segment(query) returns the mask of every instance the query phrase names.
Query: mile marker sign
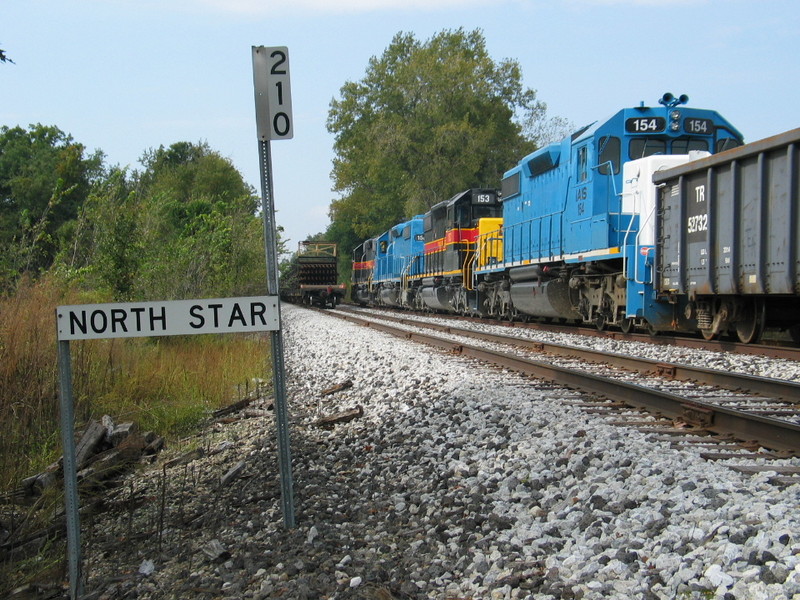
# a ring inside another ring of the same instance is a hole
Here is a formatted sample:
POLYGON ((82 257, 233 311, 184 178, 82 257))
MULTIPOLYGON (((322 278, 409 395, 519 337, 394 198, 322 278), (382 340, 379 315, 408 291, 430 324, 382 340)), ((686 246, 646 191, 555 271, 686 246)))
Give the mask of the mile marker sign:
POLYGON ((256 102, 256 119, 258 138, 262 140, 291 139, 293 135, 293 124, 288 49, 284 46, 278 47, 268 47, 260 46, 252 48, 252 55, 254 71, 254 83, 256 102))

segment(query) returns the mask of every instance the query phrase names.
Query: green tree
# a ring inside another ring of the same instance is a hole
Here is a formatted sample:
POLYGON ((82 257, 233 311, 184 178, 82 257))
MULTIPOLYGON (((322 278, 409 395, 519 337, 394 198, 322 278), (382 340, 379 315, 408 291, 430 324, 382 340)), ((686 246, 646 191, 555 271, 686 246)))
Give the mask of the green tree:
POLYGON ((401 219, 426 211, 429 207, 463 189, 478 186, 498 186, 503 172, 535 147, 534 141, 525 137, 521 122, 530 120, 545 109, 533 90, 522 87, 520 66, 514 60, 493 61, 488 54, 482 31, 443 30, 422 44, 412 34, 398 33, 380 58, 371 58, 364 78, 357 82, 346 82, 340 91, 340 98, 332 100, 327 123, 328 130, 335 135, 333 173, 334 189, 343 195, 331 204, 331 234, 348 243, 383 231, 401 219))
POLYGON ((66 230, 70 243, 65 245, 58 257, 57 266, 73 276, 80 274, 89 286, 109 290, 115 300, 124 301, 131 300, 135 290, 136 281, 139 276, 143 249, 139 235, 139 204, 126 170, 115 167, 102 179, 95 183, 76 220, 66 230))
POLYGON ((98 151, 86 157, 85 148, 56 127, 37 124, 27 130, 20 127, 0 127, 0 245, 3 286, 11 285, 21 271, 38 272, 50 266, 63 240, 60 229, 75 219, 94 181, 102 174, 102 153, 98 151))
POLYGON ((146 152, 141 160, 144 170, 134 176, 138 201, 137 235, 141 249, 136 295, 142 298, 176 299, 218 295, 229 296, 244 292, 263 291, 265 279, 261 222, 255 214, 258 204, 255 193, 232 164, 204 143, 179 142, 168 147, 146 152))

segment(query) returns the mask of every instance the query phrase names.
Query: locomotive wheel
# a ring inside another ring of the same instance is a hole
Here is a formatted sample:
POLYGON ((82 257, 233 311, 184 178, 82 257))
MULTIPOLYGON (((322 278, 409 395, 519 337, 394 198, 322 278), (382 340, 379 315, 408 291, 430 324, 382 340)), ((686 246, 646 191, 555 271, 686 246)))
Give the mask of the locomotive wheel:
POLYGON ((603 331, 606 327, 607 322, 606 317, 602 314, 597 314, 595 321, 595 326, 598 331, 603 331))
POLYGON ((736 322, 736 332, 740 342, 747 344, 757 342, 763 333, 765 324, 765 305, 763 300, 757 299, 747 303, 741 319, 736 322))
POLYGON ((620 322, 620 328, 623 334, 629 334, 633 331, 634 327, 634 318, 623 318, 620 322))
POLYGON ((716 333, 714 333, 713 329, 707 328, 709 329, 700 329, 700 331, 702 335, 705 340, 709 341, 715 338, 716 337, 716 333))

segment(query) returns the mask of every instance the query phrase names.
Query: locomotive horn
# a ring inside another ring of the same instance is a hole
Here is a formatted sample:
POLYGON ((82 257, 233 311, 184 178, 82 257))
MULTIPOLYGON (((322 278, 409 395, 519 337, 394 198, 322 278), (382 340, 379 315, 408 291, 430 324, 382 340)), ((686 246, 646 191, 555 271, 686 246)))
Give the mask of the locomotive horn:
POLYGON ((686 104, 689 100, 689 99, 688 95, 684 94, 681 94, 678 100, 680 104, 686 104))
POLYGON ((674 99, 674 95, 668 92, 664 94, 663 94, 662 98, 659 101, 659 103, 665 106, 670 106, 674 99))

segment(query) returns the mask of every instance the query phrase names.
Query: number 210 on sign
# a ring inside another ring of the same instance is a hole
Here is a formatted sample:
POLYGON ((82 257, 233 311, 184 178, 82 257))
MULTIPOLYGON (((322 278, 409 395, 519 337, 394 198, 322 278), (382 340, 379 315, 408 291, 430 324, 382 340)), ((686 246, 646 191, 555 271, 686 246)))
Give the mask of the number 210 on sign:
POLYGON ((257 127, 258 135, 261 140, 288 139, 293 138, 293 126, 288 49, 284 47, 275 47, 253 46, 253 61, 257 127))

